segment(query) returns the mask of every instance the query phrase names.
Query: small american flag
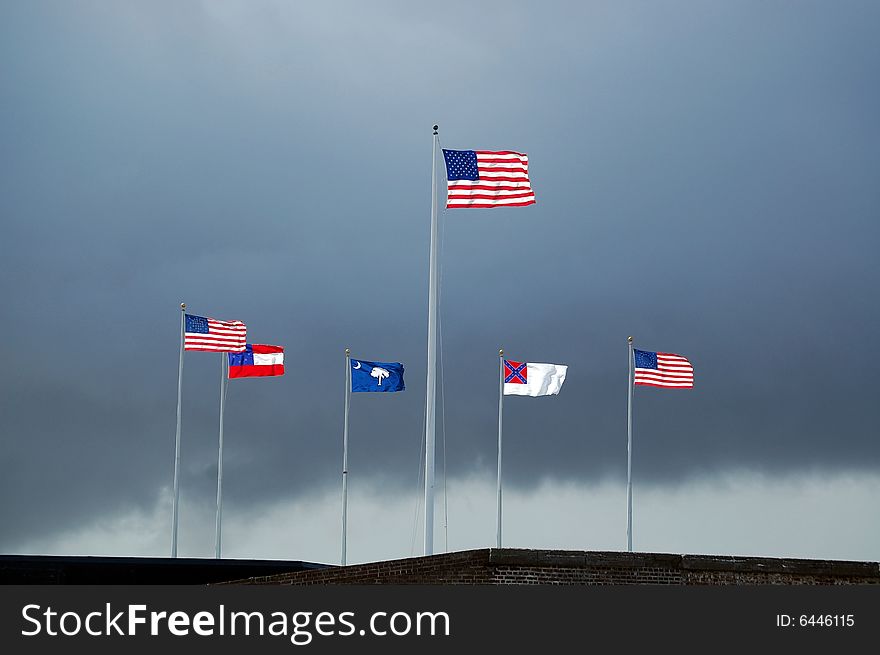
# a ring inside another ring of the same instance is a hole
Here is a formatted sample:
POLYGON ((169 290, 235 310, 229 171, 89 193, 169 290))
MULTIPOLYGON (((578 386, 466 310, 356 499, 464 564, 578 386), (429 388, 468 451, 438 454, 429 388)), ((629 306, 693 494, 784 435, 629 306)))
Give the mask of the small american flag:
POLYGON ((186 314, 185 319, 185 335, 184 344, 185 350, 221 352, 241 352, 246 350, 246 325, 240 321, 222 321, 204 317, 186 314))
POLYGON ((535 204, 535 196, 530 184, 528 173, 528 158, 526 154, 511 151, 451 150, 443 149, 446 164, 448 185, 447 208, 465 207, 524 206, 535 204))
POLYGON ((693 367, 687 358, 676 354, 644 351, 635 349, 634 354, 635 361, 634 386, 646 386, 680 388, 693 388, 694 382, 693 367))

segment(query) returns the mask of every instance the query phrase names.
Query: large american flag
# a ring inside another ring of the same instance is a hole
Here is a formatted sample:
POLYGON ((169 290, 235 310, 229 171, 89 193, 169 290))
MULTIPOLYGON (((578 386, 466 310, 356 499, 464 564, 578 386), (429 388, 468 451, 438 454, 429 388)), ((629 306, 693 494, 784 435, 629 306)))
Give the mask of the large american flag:
POLYGON ((677 388, 694 388, 694 374, 693 367, 687 358, 676 354, 644 351, 635 349, 634 354, 635 363, 634 374, 634 385, 677 388))
POLYGON ((535 203, 535 196, 530 184, 528 173, 528 155, 512 151, 451 150, 443 149, 446 164, 448 185, 447 208, 465 207, 524 206, 535 203))
POLYGON ((221 352, 241 352, 246 350, 246 325, 240 321, 224 321, 187 314, 185 318, 185 335, 184 344, 185 350, 221 352))

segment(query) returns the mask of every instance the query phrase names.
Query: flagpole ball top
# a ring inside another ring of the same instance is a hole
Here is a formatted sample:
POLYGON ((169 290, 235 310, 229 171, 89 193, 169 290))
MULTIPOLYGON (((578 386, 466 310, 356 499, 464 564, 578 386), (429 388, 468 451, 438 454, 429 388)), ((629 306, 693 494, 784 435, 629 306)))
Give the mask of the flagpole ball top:
POLYGON ((345 353, 347 356, 350 355, 350 351, 351 352, 349 348, 346 348, 345 351, 345 353))
POLYGON ((439 126, 435 124, 434 126, 433 124, 433 134, 435 135, 439 134, 438 133, 439 126))
POLYGON ((180 306, 181 310, 185 310, 186 306, 186 304, 184 303, 180 303, 180 306))
POLYGON ((499 349, 499 356, 503 356, 504 351, 502 350, 504 349, 499 349))
POLYGON ((633 342, 633 338, 632 336, 628 336, 627 339, 628 343, 632 344, 631 343, 633 342))

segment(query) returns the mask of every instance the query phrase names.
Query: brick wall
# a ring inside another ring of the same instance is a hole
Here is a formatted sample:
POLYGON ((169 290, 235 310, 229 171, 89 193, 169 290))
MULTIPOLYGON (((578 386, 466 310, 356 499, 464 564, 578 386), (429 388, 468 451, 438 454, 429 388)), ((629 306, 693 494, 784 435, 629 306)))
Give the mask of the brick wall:
POLYGON ((481 549, 436 555, 258 577, 235 581, 231 584, 273 584, 302 585, 325 584, 489 584, 512 585, 546 584, 559 585, 643 584, 703 585, 758 584, 819 584, 826 585, 849 584, 880 584, 879 563, 794 559, 755 558, 638 553, 509 549, 481 549))

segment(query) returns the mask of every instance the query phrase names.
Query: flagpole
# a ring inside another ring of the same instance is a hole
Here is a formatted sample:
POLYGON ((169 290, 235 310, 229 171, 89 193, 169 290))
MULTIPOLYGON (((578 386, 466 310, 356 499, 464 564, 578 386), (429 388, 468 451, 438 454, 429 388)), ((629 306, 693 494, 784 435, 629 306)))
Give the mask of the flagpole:
POLYGON ((429 270, 429 298, 427 360, 426 406, 425 465, 425 516, 424 539, 424 555, 432 555, 434 543, 433 535, 434 521, 434 487, 435 411, 437 330, 438 238, 437 211, 436 156, 438 141, 438 125, 433 125, 431 226, 429 270))
POLYGON ((347 485, 348 463, 348 446, 349 414, 351 387, 351 376, 350 349, 345 349, 346 370, 345 379, 344 414, 343 453, 342 480, 342 524, 341 547, 341 564, 346 566, 347 532, 347 485))
POLYGON ((629 336, 627 340, 628 344, 628 399, 627 422, 627 548, 628 552, 632 552, 632 445, 632 410, 633 388, 633 337, 629 336))
POLYGON ((220 408, 218 463, 217 494, 217 505, 215 529, 215 558, 219 559, 221 556, 221 530, 222 508, 222 482, 223 460, 223 445, 225 401, 227 381, 226 380, 228 357, 227 353, 221 351, 220 408))
POLYGON ((180 303, 181 314, 180 335, 179 368, 177 408, 174 470, 173 491, 172 522, 172 537, 171 558, 177 558, 178 517, 179 487, 179 471, 181 428, 182 383, 184 347, 185 317, 186 303, 180 303))
POLYGON ((503 395, 504 375, 504 370, 503 349, 499 349, 499 393, 498 416, 498 451, 497 474, 497 503, 496 542, 497 548, 501 549, 502 541, 502 438, 503 395))

